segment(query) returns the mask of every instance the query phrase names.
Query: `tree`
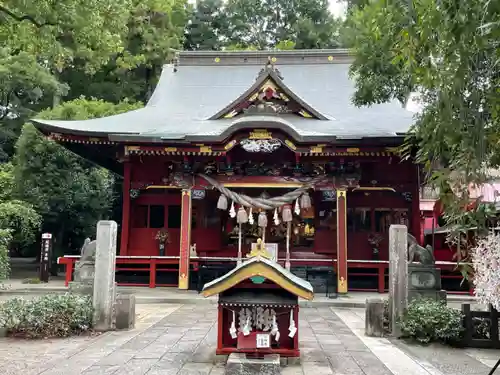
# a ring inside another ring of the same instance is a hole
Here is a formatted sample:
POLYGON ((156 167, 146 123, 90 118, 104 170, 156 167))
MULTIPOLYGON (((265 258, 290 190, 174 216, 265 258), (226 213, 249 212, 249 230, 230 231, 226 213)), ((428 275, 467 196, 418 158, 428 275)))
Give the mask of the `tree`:
POLYGON ((338 33, 341 23, 334 18, 329 11, 329 2, 325 0, 234 0, 228 0, 225 9, 225 14, 228 21, 228 29, 222 32, 228 45, 237 45, 243 48, 252 46, 261 49, 275 48, 280 41, 289 40, 295 42, 295 48, 305 49, 318 48, 329 48, 338 46, 338 33))
POLYGON ((187 50, 221 50, 224 44, 222 32, 228 28, 226 16, 224 12, 224 4, 222 0, 201 0, 196 2, 196 6, 191 12, 186 28, 184 47, 187 50))
MULTIPOLYGON (((15 192, 19 198, 33 205, 43 218, 43 231, 54 233, 55 243, 54 256, 60 255, 80 245, 85 237, 94 235, 97 221, 108 217, 113 200, 113 189, 114 177, 106 170, 96 167, 91 163, 76 156, 58 144, 44 137, 30 124, 26 124, 17 143, 14 160, 15 170, 15 192)), ((63 104, 51 110, 44 111, 37 116, 41 118, 66 120, 73 119, 87 119, 112 115, 138 108, 142 105, 125 102, 116 105, 99 100, 88 100, 81 98, 63 104)))
POLYGON ((136 101, 147 101, 151 94, 164 64, 173 60, 176 51, 182 48, 185 27, 188 15, 188 6, 185 0, 131 0, 131 4, 127 11, 126 32, 122 37, 122 49, 110 57, 109 61, 94 72, 88 72, 82 64, 76 64, 72 67, 68 67, 61 72, 60 79, 68 84, 71 88, 66 100, 76 99, 81 96, 90 97, 97 97, 109 102, 116 103, 128 99, 136 101))
POLYGON ((35 242, 41 223, 40 215, 34 210, 33 206, 25 202, 13 199, 13 195, 15 186, 14 179, 14 171, 13 167, 10 163, 0 164, 0 230, 3 233, 9 233, 8 240, 5 238, 0 246, 4 245, 8 247, 12 253, 19 255, 23 252, 27 251, 31 245, 35 242))
POLYGON ((397 100, 404 104, 412 97, 418 99, 420 106, 406 146, 402 151, 407 156, 416 148, 416 160, 427 169, 431 182, 439 187, 447 221, 452 230, 451 237, 457 238, 458 233, 474 227, 479 228, 479 232, 487 226, 488 219, 496 211, 485 205, 477 204, 470 206, 469 186, 485 182, 489 168, 498 168, 500 164, 500 124, 499 120, 500 104, 498 89, 500 85, 500 3, 487 0, 462 1, 456 0, 414 0, 410 2, 389 2, 385 0, 373 0, 361 9, 354 9, 350 14, 350 27, 355 56, 350 72, 356 81, 356 91, 353 101, 358 105, 367 105, 397 100))

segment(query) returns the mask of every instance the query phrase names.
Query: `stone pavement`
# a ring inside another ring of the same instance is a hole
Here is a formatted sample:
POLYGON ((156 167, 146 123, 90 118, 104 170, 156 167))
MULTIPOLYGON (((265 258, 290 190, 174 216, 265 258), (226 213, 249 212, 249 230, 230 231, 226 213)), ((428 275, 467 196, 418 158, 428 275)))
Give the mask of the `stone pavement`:
MULTIPOLYGON (((138 287, 129 287, 119 286, 118 291, 122 293, 133 293, 136 297, 136 303, 141 304, 157 304, 161 303, 178 304, 199 304, 213 305, 217 303, 217 296, 206 298, 197 292, 192 290, 186 291, 171 287, 160 287, 156 288, 138 287)), ((313 301, 300 300, 300 307, 340 307, 359 308, 364 307, 367 298, 388 298, 388 293, 381 294, 374 292, 349 292, 349 294, 331 298, 326 297, 324 293, 316 293, 313 301)), ((7 282, 5 286, 8 289, 0 290, 0 302, 9 298, 20 295, 26 298, 42 294, 57 293, 64 293, 69 290, 64 286, 64 280, 52 280, 48 283, 36 284, 23 284, 21 279, 12 279, 7 282)), ((449 305, 456 308, 460 308, 461 303, 475 303, 475 297, 466 295, 449 295, 447 296, 449 305)))
MULTIPOLYGON (((0 375, 164 375, 221 375, 224 371, 223 366, 215 363, 216 327, 216 306, 188 304, 182 305, 151 304, 137 306, 137 329, 124 332, 113 332, 93 337, 76 337, 58 340, 32 341, 0 339, 0 375)), ((283 368, 283 375, 408 375, 486 374, 494 355, 467 351, 454 351, 438 346, 430 348, 410 347, 384 339, 364 337, 362 333, 363 309, 344 309, 324 307, 301 308, 300 333, 299 339, 302 353, 301 365, 283 368), (455 362, 455 367, 439 366, 437 362, 444 363, 455 362), (467 364, 466 373, 461 366, 467 364)))

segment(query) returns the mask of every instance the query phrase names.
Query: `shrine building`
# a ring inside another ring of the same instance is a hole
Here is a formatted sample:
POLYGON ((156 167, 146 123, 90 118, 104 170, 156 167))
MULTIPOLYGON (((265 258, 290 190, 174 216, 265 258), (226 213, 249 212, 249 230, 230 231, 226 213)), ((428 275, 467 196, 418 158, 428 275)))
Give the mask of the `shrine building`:
MULTIPOLYGON (((226 273, 246 256, 260 238, 277 262, 301 277, 307 276, 316 289, 334 283, 340 294, 352 290, 387 291, 388 259, 388 229, 391 224, 405 224, 416 238, 422 239, 419 200, 419 167, 410 161, 401 160, 397 151, 413 121, 412 114, 396 102, 359 108, 353 105, 354 82, 349 78, 350 57, 347 50, 296 50, 292 51, 180 52, 172 64, 165 65, 155 91, 145 107, 130 112, 103 118, 78 121, 32 120, 36 127, 47 136, 80 156, 123 176, 123 215, 120 226, 119 255, 117 259, 117 281, 123 285, 176 286, 182 289, 195 288, 226 273)), ((59 261, 68 265, 67 282, 71 277, 71 268, 77 256, 66 256, 59 261)))

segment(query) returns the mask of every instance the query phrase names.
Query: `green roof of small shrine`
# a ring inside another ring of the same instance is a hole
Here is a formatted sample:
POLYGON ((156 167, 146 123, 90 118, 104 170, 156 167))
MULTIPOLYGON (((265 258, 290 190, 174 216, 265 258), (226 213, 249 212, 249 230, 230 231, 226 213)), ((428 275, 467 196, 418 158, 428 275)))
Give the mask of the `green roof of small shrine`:
POLYGON ((164 66, 159 82, 150 100, 144 108, 109 117, 79 121, 58 121, 34 119, 34 124, 43 131, 56 133, 105 137, 115 141, 169 142, 222 141, 233 131, 245 127, 255 127, 278 128, 293 134, 298 141, 315 141, 331 139, 353 140, 365 138, 391 138, 403 136, 412 124, 413 114, 403 108, 399 101, 359 108, 350 101, 355 90, 354 83, 349 77, 350 58, 346 50, 297 50, 293 51, 250 51, 228 52, 205 51, 180 53, 175 63, 164 66), (239 99, 256 83, 268 61, 273 61, 273 65, 279 70, 279 78, 273 77, 292 94, 293 98, 312 113, 314 118, 306 118, 292 114, 251 116, 243 114, 233 118, 214 118, 239 99))

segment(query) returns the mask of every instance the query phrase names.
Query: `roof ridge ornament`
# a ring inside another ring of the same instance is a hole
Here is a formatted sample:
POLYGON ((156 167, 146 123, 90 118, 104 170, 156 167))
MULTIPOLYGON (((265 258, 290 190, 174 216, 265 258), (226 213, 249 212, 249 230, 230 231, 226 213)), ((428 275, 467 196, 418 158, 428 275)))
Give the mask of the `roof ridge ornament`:
POLYGON ((263 75, 266 75, 272 72, 277 75, 278 78, 282 80, 284 79, 280 71, 277 69, 271 56, 268 56, 268 60, 264 67, 260 71, 256 79, 256 80, 260 79, 263 75))

